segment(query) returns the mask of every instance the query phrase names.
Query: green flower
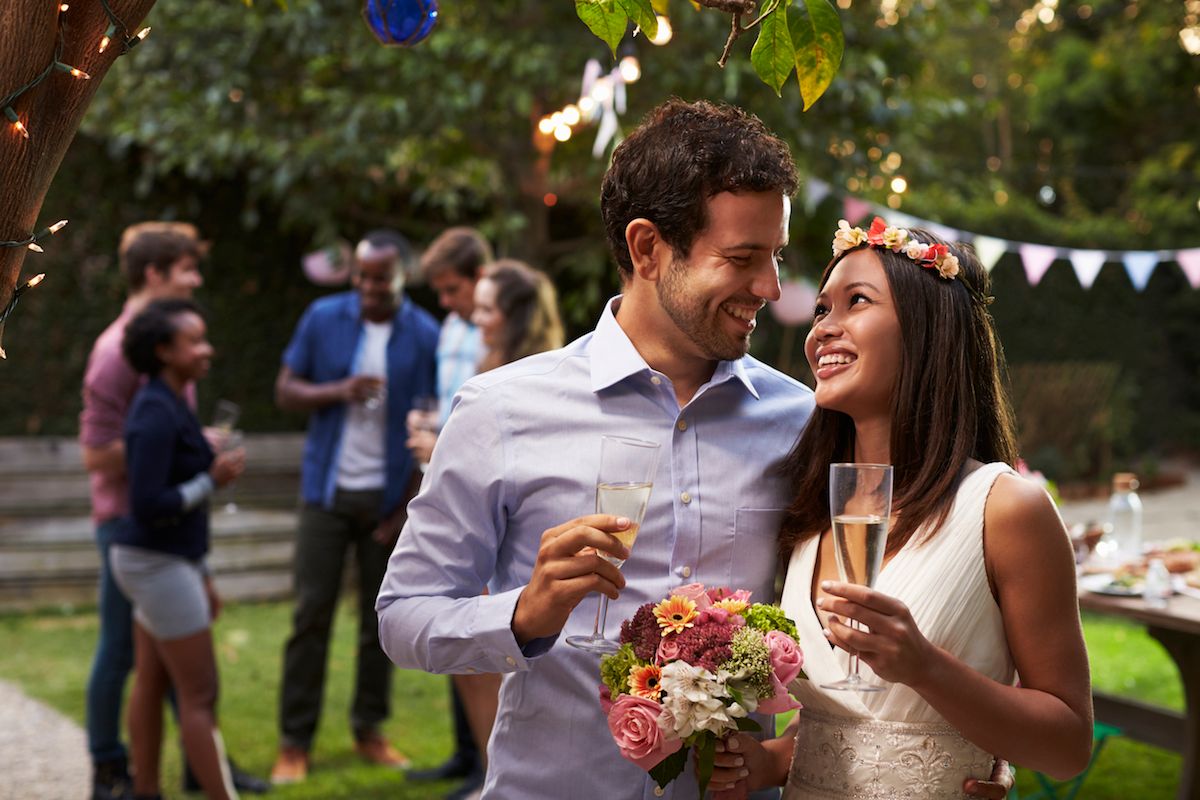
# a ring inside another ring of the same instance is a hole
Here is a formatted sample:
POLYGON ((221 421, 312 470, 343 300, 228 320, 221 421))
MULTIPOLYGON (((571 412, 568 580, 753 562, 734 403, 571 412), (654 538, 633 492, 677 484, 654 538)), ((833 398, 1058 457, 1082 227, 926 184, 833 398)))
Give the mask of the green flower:
POLYGON ((773 630, 778 630, 798 641, 798 633, 795 625, 778 606, 755 603, 742 614, 748 626, 766 634, 773 630))
POLYGON ((620 694, 630 694, 629 677, 631 668, 638 666, 645 666, 648 662, 638 658, 631 644, 623 644, 617 652, 602 658, 600 664, 601 681, 610 689, 612 699, 615 701, 620 694))
POLYGON ((721 667, 736 676, 736 681, 740 686, 750 689, 756 697, 761 698, 773 694, 772 671, 769 649, 764 640, 764 634, 755 628, 744 627, 737 630, 730 643, 731 656, 721 667))

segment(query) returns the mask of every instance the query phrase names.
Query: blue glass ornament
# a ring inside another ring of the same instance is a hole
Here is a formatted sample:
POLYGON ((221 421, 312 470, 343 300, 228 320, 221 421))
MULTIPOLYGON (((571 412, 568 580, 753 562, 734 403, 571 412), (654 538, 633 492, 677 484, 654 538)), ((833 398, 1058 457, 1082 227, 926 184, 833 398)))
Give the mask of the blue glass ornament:
POLYGON ((426 38, 436 23, 439 14, 437 0, 364 0, 363 15, 368 25, 378 40, 385 45, 411 46, 426 38))

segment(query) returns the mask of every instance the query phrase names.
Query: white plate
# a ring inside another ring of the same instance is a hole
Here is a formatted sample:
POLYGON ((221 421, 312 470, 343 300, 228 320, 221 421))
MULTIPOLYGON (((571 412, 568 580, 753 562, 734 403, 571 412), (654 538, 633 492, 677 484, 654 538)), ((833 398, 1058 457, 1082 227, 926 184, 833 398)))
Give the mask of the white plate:
POLYGON ((1082 576, 1079 580, 1079 586, 1090 592, 1112 596, 1127 597, 1140 597, 1142 593, 1142 583, 1140 579, 1134 587, 1129 587, 1113 584, 1113 575, 1106 573, 1082 576))

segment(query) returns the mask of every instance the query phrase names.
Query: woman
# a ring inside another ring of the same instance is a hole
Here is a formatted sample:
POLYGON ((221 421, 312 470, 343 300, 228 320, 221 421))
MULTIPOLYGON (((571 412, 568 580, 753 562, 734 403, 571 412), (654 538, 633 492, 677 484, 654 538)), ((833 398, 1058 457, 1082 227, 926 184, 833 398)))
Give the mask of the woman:
MULTIPOLYGON (((477 369, 482 372, 499 367, 530 355, 563 347, 564 333, 557 306, 557 296, 552 281, 543 273, 515 259, 502 259, 487 266, 475 288, 472 322, 479 328, 487 353, 477 369)), ((496 713, 500 675, 453 675, 457 690, 462 698, 474 738, 481 752, 485 752, 496 713)), ((410 437, 407 444, 417 460, 424 463, 429 461, 437 436, 428 420, 415 413, 409 416, 410 437)))
POLYGON ((815 376, 816 411, 787 461, 796 496, 781 534, 784 551, 792 553, 781 604, 798 625, 808 678, 792 685, 804 708, 782 738, 760 743, 742 734, 719 754, 713 787, 786 785, 784 799, 874 797, 957 798, 971 781, 987 779, 995 755, 1063 779, 1083 770, 1090 755, 1092 718, 1088 668, 1078 615, 1072 547, 1053 504, 1042 489, 1018 477, 1009 466, 1016 456, 1012 417, 1001 386, 1001 355, 987 307, 988 277, 969 248, 946 244, 926 232, 892 229, 877 217, 869 232, 842 223, 834 241, 834 257, 823 277, 805 353, 815 376), (893 511, 882 571, 873 590, 839 581, 829 522, 829 465, 835 461, 894 465, 893 511), (860 654, 863 678, 885 686, 879 693, 820 689, 846 675, 850 651, 860 654), (851 619, 870 630, 852 629, 851 619))
POLYGON ((545 274, 513 259, 502 259, 486 267, 475 291, 475 308, 471 318, 473 323, 479 327, 488 352, 479 366, 479 372, 487 371, 527 356, 562 347, 564 335, 558 312, 556 294, 553 284, 545 274))
POLYGON ((185 755, 207 797, 221 800, 238 797, 229 775, 216 722, 217 670, 210 627, 221 606, 203 561, 209 547, 208 499, 215 488, 232 482, 244 469, 244 452, 240 449, 215 456, 185 398, 185 386, 207 375, 213 353, 202 316, 195 305, 185 300, 164 300, 150 304, 128 324, 123 342, 123 353, 135 369, 150 378, 135 397, 126 424, 125 442, 133 522, 112 547, 112 566, 117 583, 133 604, 135 624, 135 679, 129 706, 129 727, 132 740, 135 799, 160 797, 159 764, 162 735, 162 702, 169 685, 174 687, 185 755))

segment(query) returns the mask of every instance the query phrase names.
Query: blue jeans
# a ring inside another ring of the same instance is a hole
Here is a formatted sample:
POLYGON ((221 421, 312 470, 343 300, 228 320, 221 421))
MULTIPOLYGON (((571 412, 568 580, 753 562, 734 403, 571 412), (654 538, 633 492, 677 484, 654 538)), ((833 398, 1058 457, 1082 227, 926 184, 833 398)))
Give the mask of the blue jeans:
POLYGON ((96 535, 100 558, 99 592, 98 601, 99 629, 98 642, 87 687, 86 708, 86 722, 89 750, 94 763, 124 758, 127 750, 120 740, 122 702, 126 680, 133 667, 133 631, 132 606, 114 581, 110 566, 110 549, 115 535, 127 521, 124 517, 105 521, 98 526, 96 535))

